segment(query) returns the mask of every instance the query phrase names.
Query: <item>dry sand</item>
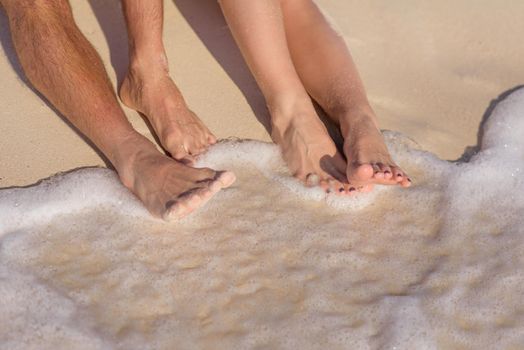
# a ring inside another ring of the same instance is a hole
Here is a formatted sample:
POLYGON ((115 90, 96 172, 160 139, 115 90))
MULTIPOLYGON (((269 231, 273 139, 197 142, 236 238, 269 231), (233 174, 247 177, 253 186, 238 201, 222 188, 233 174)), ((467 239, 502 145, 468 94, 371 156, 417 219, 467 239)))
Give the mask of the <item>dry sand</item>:
MULTIPOLYGON (((338 1, 318 0, 319 4, 333 19, 347 40, 367 87, 370 99, 379 117, 382 128, 400 131, 415 140, 425 149, 435 153, 444 159, 458 159, 466 147, 476 145, 478 128, 493 99, 524 82, 524 73, 520 60, 524 53, 520 38, 524 30, 524 2, 515 0, 498 1, 450 0, 436 2, 394 1, 338 1)), ((264 120, 266 113, 263 100, 243 62, 214 0, 177 0, 165 2, 165 40, 172 74, 192 108, 219 138, 232 136, 270 141, 268 135, 260 120, 264 120)), ((0 16, 0 104, 1 137, 0 142, 0 187, 29 184, 58 172, 84 166, 104 164, 102 159, 67 123, 26 85, 9 36, 7 21, 3 12, 0 16)), ((127 63, 127 42, 124 22, 117 0, 73 0, 72 5, 79 26, 101 55, 114 85, 121 78, 127 63)), ((149 134, 147 127, 136 113, 126 109, 127 116, 141 133, 149 134)))

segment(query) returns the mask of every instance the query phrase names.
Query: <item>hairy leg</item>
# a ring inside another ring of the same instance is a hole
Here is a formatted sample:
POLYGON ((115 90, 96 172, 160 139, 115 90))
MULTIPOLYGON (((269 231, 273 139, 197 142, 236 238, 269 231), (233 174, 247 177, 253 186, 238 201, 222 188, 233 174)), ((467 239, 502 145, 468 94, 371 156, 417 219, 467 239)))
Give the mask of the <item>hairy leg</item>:
POLYGON ((235 0, 221 0, 220 4, 229 26, 237 43, 265 98, 270 112, 272 125, 272 138, 281 148, 284 157, 293 175, 310 185, 318 183, 325 189, 330 189, 339 193, 347 193, 348 189, 345 177, 346 164, 316 113, 311 100, 302 84, 293 64, 287 45, 279 0, 259 0, 255 1, 235 0))
POLYGON ((228 172, 216 172, 210 169, 196 169, 188 167, 160 153, 153 144, 133 129, 120 107, 101 60, 93 48, 79 30, 74 21, 68 1, 24 0, 0 0, 8 16, 12 36, 19 59, 27 77, 34 86, 40 92, 103 152, 116 168, 123 184, 136 194, 154 215, 166 217, 180 217, 201 205, 222 187, 226 187, 234 181, 234 175, 228 172))
POLYGON ((295 67, 307 91, 340 126, 344 140, 344 151, 348 162, 347 175, 350 181, 360 183, 399 184, 407 187, 410 183, 409 177, 393 162, 380 133, 375 115, 368 101, 364 87, 349 51, 343 39, 331 26, 312 0, 281 0, 288 45, 295 67))
POLYGON ((202 122, 187 106, 181 93, 169 75, 167 59, 162 39, 163 15, 163 0, 122 0, 128 30, 130 63, 127 75, 120 89, 119 93, 124 104, 144 114, 151 123, 164 148, 176 159, 192 161, 193 157, 205 151, 209 145, 215 143, 216 139, 202 122))

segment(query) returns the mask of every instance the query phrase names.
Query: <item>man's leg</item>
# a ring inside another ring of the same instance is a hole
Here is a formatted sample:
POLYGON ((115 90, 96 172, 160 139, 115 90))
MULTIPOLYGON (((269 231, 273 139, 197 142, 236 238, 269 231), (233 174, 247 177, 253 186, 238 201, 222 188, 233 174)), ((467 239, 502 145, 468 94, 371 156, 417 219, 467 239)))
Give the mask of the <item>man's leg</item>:
POLYGON ((169 75, 167 59, 162 39, 163 15, 163 0, 122 0, 128 30, 130 62, 128 73, 120 89, 120 97, 126 105, 146 115, 165 149, 176 159, 190 159, 206 150, 209 145, 215 143, 216 139, 201 121, 187 106, 180 92, 169 75))
POLYGON ((210 169, 196 169, 188 167, 160 153, 152 143, 135 131, 127 120, 117 101, 116 96, 99 57, 93 48, 79 30, 74 22, 69 4, 66 0, 0 0, 8 16, 12 36, 19 59, 27 77, 36 88, 104 153, 116 168, 122 182, 142 200, 146 206, 154 215, 167 218, 174 217, 181 217, 202 204, 221 188, 229 186, 234 180, 234 175, 228 172, 216 172, 210 169))
POLYGON ((346 164, 324 126, 316 114, 312 102, 302 84, 293 65, 287 45, 279 0, 259 0, 255 1, 237 0, 221 0, 220 4, 233 35, 266 100, 271 116, 273 140, 281 147, 284 157, 293 175, 311 185, 319 182, 323 188, 330 188, 338 193, 346 193, 349 187, 344 185, 346 164))
POLYGON ((403 186, 409 186, 410 181, 406 174, 393 162, 385 145, 373 111, 368 101, 363 85, 349 51, 343 39, 329 24, 312 0, 281 0, 287 39, 293 62, 302 81, 309 94, 319 103, 331 118, 338 122, 345 140, 344 150, 348 163, 347 175, 350 181, 357 182, 391 184, 399 183, 403 186))

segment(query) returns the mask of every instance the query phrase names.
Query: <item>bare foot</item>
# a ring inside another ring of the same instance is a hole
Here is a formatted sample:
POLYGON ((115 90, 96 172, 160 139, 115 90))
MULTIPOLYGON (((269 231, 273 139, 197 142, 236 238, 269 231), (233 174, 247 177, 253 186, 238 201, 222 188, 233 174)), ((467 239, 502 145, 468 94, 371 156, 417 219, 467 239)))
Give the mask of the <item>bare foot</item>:
POLYGON ((235 180, 235 175, 229 171, 217 171, 207 168, 193 168, 160 153, 150 141, 141 136, 134 136, 122 146, 126 153, 120 156, 117 168, 122 183, 127 187, 143 202, 146 207, 154 216, 163 218, 165 220, 177 220, 187 215, 204 204, 223 188, 229 187, 235 180))
POLYGON ((119 92, 121 100, 125 105, 142 113, 146 116, 152 125, 163 146, 175 159, 191 162, 195 156, 203 152, 212 144, 216 143, 216 138, 195 114, 187 106, 180 92, 168 74, 167 68, 159 67, 155 65, 145 68, 134 66, 128 73, 123 82, 119 92))
POLYGON ((346 173, 349 181, 356 184, 365 185, 368 190, 371 184, 394 185, 400 184, 403 187, 410 187, 411 181, 407 175, 392 159, 386 146, 382 135, 372 114, 364 114, 363 116, 357 115, 353 115, 345 119, 346 123, 341 122, 341 128, 344 139, 344 144, 343 148, 348 164, 346 173))
POLYGON ((293 175, 310 187, 318 185, 327 191, 343 195, 356 192, 357 188, 349 184, 345 175, 346 163, 330 137, 324 125, 319 119, 309 98, 307 97, 302 100, 287 107, 270 108, 272 119, 272 140, 280 146, 284 159, 293 175))

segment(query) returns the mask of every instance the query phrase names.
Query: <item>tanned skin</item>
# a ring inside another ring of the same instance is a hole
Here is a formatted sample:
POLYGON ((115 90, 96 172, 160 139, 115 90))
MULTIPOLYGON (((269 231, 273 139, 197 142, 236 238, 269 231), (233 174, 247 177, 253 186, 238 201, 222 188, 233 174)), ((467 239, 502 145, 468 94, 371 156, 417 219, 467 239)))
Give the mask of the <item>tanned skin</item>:
MULTIPOLYGON (((159 152, 151 142, 132 128, 119 104, 100 58, 75 24, 69 3, 65 0, 0 0, 7 14, 15 48, 24 71, 31 84, 73 124, 95 144, 113 164, 123 184, 131 190, 145 205, 153 215, 167 219, 176 219, 184 216, 202 205, 221 189, 230 186, 236 178, 228 171, 220 172, 205 168, 199 169, 191 167, 159 152)), ((182 158, 196 154, 215 140, 206 128, 196 128, 195 134, 201 135, 203 140, 197 144, 188 144, 184 136, 172 143, 180 142, 185 153, 176 154, 182 158)), ((144 108, 151 103, 148 94, 135 100, 133 96, 125 101, 149 114, 152 119, 157 117, 157 113, 144 108)), ((133 11, 125 5, 128 21, 133 22, 133 11)), ((160 130, 167 127, 163 121, 156 121, 152 123, 160 130)), ((161 5, 161 0, 140 2, 144 5, 161 5)), ((129 41, 138 46, 139 39, 129 41)), ((157 29, 155 35, 162 35, 157 29)), ((163 86, 170 85, 163 80, 163 86)), ((134 33, 130 26, 130 33, 134 33)), ((166 143, 167 137, 162 139, 166 143)))
POLYGON ((346 193, 371 190, 374 184, 410 186, 411 181, 405 172, 392 160, 377 124, 377 119, 368 101, 365 90, 349 51, 342 37, 333 29, 312 0, 219 0, 220 4, 233 35, 265 98, 270 112, 272 125, 272 138, 281 148, 287 164, 295 176, 309 185, 319 184, 327 190, 346 193), (310 96, 314 99, 339 126, 344 139, 343 155, 339 153, 333 141, 316 113, 310 96))

